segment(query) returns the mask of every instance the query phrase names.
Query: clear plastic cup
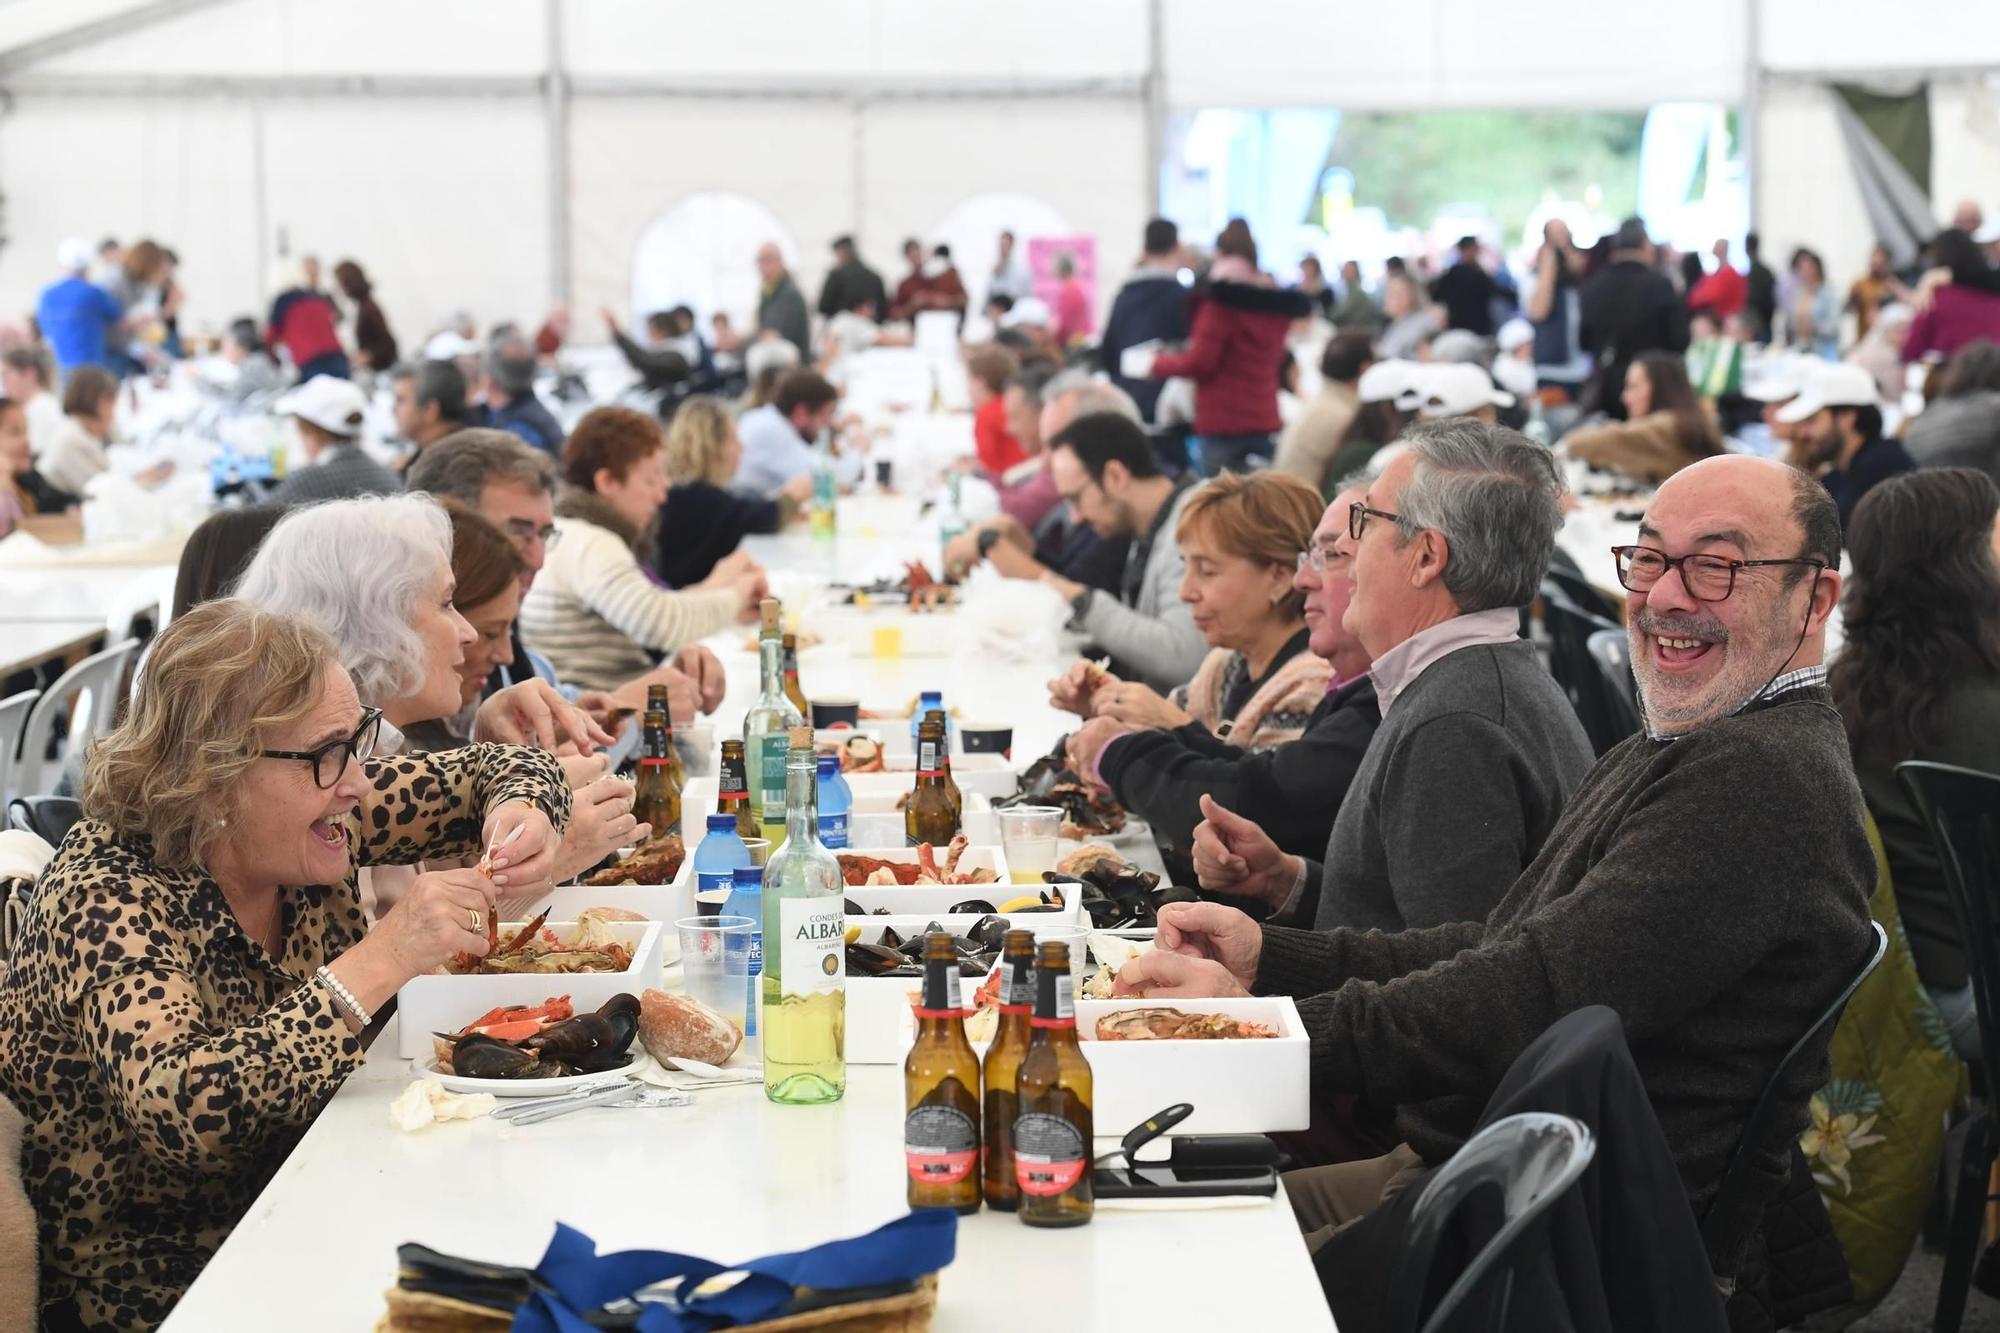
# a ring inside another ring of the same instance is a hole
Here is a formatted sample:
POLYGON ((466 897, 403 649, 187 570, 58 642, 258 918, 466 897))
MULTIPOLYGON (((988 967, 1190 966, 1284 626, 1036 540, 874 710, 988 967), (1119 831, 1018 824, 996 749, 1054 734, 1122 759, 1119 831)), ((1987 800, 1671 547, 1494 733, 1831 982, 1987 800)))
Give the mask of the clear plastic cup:
POLYGON ((1043 874, 1055 869, 1060 828, 1063 810, 1054 806, 1013 806, 996 811, 1004 855, 1008 865, 1010 882, 1019 885, 1038 885, 1044 883, 1043 874))
POLYGON ((681 948, 683 987, 689 996, 723 1016, 742 1030, 746 1025, 746 1005, 749 998, 751 932, 756 924, 750 917, 725 915, 712 918, 696 917, 676 921, 681 948))

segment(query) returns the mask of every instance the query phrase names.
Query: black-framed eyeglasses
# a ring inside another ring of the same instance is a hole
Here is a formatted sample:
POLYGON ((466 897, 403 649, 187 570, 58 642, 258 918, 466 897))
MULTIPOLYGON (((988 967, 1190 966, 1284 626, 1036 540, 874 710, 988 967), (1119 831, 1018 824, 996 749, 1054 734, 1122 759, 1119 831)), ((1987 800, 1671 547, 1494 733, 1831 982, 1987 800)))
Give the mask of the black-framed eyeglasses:
POLYGON ((261 758, 304 761, 311 767, 316 785, 322 789, 331 788, 340 778, 350 761, 366 760, 373 757, 379 737, 383 714, 379 708, 364 709, 361 722, 353 734, 348 737, 332 741, 311 751, 262 750, 261 758))
POLYGON ((1369 516, 1377 517, 1393 522, 1401 522, 1402 515, 1368 507, 1363 502, 1355 501, 1349 505, 1349 534, 1351 539, 1358 542, 1361 538, 1369 516))
POLYGON ((1613 547, 1619 581, 1627 590, 1644 593, 1656 586, 1670 569, 1678 569, 1684 586, 1691 597, 1701 602, 1721 602, 1732 594, 1737 572, 1742 569, 1775 566, 1805 565, 1813 567, 1816 576, 1828 567, 1825 561, 1807 557, 1753 560, 1739 560, 1710 554, 1696 553, 1673 557, 1652 547, 1632 545, 1613 547))

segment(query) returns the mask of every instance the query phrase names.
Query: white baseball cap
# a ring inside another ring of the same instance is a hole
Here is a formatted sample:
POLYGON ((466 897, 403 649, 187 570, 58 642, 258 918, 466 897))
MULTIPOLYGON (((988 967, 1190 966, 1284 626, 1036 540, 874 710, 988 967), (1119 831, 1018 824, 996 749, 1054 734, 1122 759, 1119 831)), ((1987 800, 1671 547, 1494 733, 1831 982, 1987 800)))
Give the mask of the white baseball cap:
POLYGON ((63 240, 58 244, 57 259, 59 269, 64 272, 80 272, 86 270, 93 260, 95 252, 86 240, 72 237, 63 240))
POLYGON ((317 375, 281 396, 274 407, 278 415, 297 417, 341 438, 352 438, 359 433, 367 405, 365 397, 351 381, 326 375, 317 375))
POLYGON ((1743 394, 1753 400, 1768 403, 1783 402, 1798 395, 1818 359, 1797 353, 1776 352, 1745 364, 1743 394))
POLYGON ((1420 368, 1419 390, 1421 395, 1420 410, 1425 417, 1433 419, 1472 414, 1484 406, 1506 407, 1514 404, 1515 396, 1496 387, 1487 371, 1474 363, 1428 363, 1420 368))
POLYGON ((1776 420, 1790 425, 1806 420, 1827 407, 1881 407, 1874 376, 1862 367, 1844 363, 1826 363, 1811 369, 1797 397, 1775 413, 1776 420))
POLYGON ((1418 363, 1393 359, 1374 362, 1363 371, 1357 383, 1358 400, 1363 403, 1391 402, 1401 410, 1414 410, 1418 404, 1418 363))
POLYGON ((1534 331, 1532 324, 1524 318, 1512 317, 1500 326, 1496 336, 1496 342, 1499 350, 1503 353, 1510 352, 1533 341, 1534 331))
POLYGON ((424 346, 423 354, 424 360, 441 361, 451 361, 461 357, 481 354, 481 345, 451 329, 435 334, 424 346))
POLYGON ((1047 303, 1037 297, 1029 296, 1017 300, 1000 318, 999 323, 1002 328, 1010 329, 1028 325, 1046 327, 1052 323, 1052 317, 1047 303))

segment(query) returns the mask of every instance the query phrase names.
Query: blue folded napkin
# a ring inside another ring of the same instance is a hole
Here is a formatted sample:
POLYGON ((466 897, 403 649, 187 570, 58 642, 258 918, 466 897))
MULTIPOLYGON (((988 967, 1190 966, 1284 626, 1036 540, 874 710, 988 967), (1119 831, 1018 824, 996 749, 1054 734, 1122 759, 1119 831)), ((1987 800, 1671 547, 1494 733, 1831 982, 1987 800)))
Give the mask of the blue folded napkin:
POLYGON ((947 1209, 921 1209, 863 1235, 734 1265, 669 1252, 637 1250, 599 1255, 591 1238, 561 1222, 535 1272, 540 1285, 516 1315, 512 1333, 596 1333, 582 1316, 659 1283, 678 1278, 683 1296, 678 1308, 656 1301, 645 1302, 636 1326, 640 1333, 705 1333, 775 1317, 793 1298, 797 1288, 831 1291, 906 1283, 946 1267, 954 1258, 957 1214, 947 1209), (739 1272, 745 1277, 717 1292, 696 1295, 694 1289, 716 1275, 739 1272))

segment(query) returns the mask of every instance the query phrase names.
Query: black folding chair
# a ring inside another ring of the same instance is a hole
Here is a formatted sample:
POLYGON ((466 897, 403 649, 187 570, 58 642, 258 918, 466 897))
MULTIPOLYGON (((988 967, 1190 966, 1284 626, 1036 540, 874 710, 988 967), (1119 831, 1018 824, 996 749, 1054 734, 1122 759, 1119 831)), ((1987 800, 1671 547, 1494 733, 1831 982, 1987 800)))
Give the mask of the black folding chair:
POLYGON ((1588 646, 1592 635, 1604 632, 1625 633, 1618 625, 1580 607, 1552 580, 1543 584, 1541 594, 1544 624, 1549 637, 1550 671, 1569 699, 1596 754, 1600 756, 1638 730, 1636 710, 1629 697, 1620 700, 1588 646))
POLYGON ((34 833, 52 846, 59 846, 69 830, 81 817, 81 803, 74 798, 55 796, 25 796, 13 798, 8 808, 9 825, 15 829, 34 833))
POLYGON ((1598 630, 1586 639, 1586 647, 1604 679, 1607 691, 1606 704, 1609 716, 1628 735, 1636 733, 1643 726, 1635 680, 1631 666, 1629 638, 1623 628, 1598 630))
POLYGON ((1574 605, 1614 625, 1618 623, 1623 608, 1618 601, 1589 581, 1578 568, 1568 568, 1562 563, 1553 560, 1545 576, 1546 582, 1552 582, 1574 605))
MULTIPOLYGON (((1897 766, 1896 773, 1930 830, 1965 945, 1982 1049, 1980 1067, 1989 1099, 2000 1089, 2000 938, 2000 811, 2000 775, 1925 761, 1909 761, 1897 766)), ((1993 1162, 2000 1153, 1991 1105, 1979 1108, 1969 1121, 1957 1190, 1947 1233, 1946 1260, 1933 1318, 1933 1333, 1955 1333, 1960 1328, 1971 1280, 1993 1162)))
POLYGON ((1736 1216, 1738 1201, 1757 1183, 1756 1159, 1759 1154, 1778 1146, 1789 1135, 1795 1135, 1797 1127, 1779 1121, 1780 1096, 1800 1067, 1824 1057, 1834 1029, 1848 1001, 1885 956, 1889 941, 1885 929, 1872 920, 1873 945, 1858 971, 1788 1051, 1766 1083, 1733 1152, 1719 1188, 1703 1219, 1705 1231, 1710 1218, 1736 1216))
POLYGON ((1501 1118, 1480 1131, 1429 1178, 1410 1213, 1405 1251, 1396 1278, 1394 1327, 1400 1333, 1438 1333, 1473 1294, 1488 1284, 1489 1327, 1497 1333, 1505 1327, 1512 1292, 1515 1258, 1538 1219, 1576 1183, 1595 1156, 1596 1142, 1587 1125, 1567 1116, 1529 1112, 1501 1118), (1504 1221, 1427 1313, 1422 1306, 1436 1252, 1459 1207, 1475 1192, 1490 1188, 1499 1191, 1504 1221))

